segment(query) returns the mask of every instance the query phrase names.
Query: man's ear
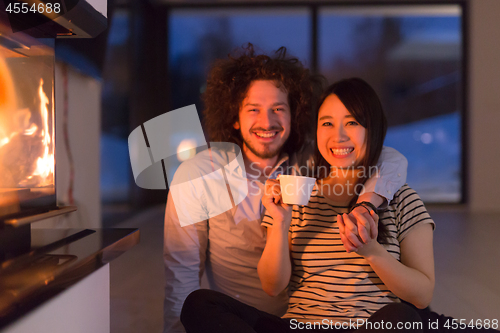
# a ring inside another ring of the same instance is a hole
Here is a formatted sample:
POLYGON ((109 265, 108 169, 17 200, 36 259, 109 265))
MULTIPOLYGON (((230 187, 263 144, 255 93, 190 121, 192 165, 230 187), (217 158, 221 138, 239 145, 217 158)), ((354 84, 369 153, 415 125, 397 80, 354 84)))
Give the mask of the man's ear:
POLYGON ((237 130, 241 129, 240 128, 240 126, 239 121, 236 121, 233 125, 233 127, 237 130))

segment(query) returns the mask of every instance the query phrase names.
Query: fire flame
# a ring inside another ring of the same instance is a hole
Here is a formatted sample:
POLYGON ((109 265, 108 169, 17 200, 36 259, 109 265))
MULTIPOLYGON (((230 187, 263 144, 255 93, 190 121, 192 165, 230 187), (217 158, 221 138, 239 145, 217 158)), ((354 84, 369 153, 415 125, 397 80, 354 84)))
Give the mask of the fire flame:
POLYGON ((10 72, 3 58, 0 56, 0 148, 10 142, 10 138, 8 134, 9 128, 6 114, 13 111, 17 108, 14 97, 15 95, 13 87, 14 86, 10 72))
MULTIPOLYGON (((49 112, 47 106, 49 104, 49 100, 43 90, 43 79, 41 79, 38 91, 40 102, 40 111, 42 118, 42 125, 43 127, 41 133, 42 141, 44 148, 43 155, 36 160, 36 168, 32 175, 27 178, 30 179, 35 176, 39 176, 41 179, 39 186, 53 184, 53 180, 52 177, 54 173, 54 166, 55 164, 53 152, 50 152, 51 144, 51 138, 49 128, 49 112)), ((34 124, 24 133, 30 133, 34 134, 37 130, 37 126, 34 124)))
POLYGON ((39 104, 38 111, 41 117, 33 117, 30 108, 17 109, 15 89, 8 68, 0 56, 0 188, 22 188, 45 187, 54 185, 54 155, 53 128, 54 120, 50 119, 53 115, 48 108, 50 101, 43 89, 44 80, 40 78, 38 90, 39 104))

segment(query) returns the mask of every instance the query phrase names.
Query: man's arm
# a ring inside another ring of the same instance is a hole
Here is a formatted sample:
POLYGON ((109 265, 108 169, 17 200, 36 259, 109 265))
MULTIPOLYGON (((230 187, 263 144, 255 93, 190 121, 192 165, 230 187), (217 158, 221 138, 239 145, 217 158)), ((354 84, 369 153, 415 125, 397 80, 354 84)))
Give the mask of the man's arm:
POLYGON ((186 332, 179 319, 181 310, 185 299, 191 292, 200 288, 200 279, 204 271, 208 238, 208 222, 204 221, 181 227, 174 204, 171 193, 169 193, 166 207, 164 229, 164 252, 165 274, 164 325, 164 333, 179 332, 186 332))
MULTIPOLYGON (((357 200, 357 203, 369 202, 376 207, 386 206, 392 200, 395 193, 406 183, 407 167, 408 163, 405 157, 396 150, 392 148, 384 146, 376 166, 370 170, 365 170, 369 178, 365 183, 362 191, 357 200)), ((355 207, 349 214, 343 217, 346 228, 346 238, 352 243, 353 248, 349 245, 344 244, 349 251, 354 251, 364 243, 359 234, 357 219, 355 213, 363 215, 367 219, 373 219, 369 212, 372 209, 367 205, 355 207)))
POLYGON ((406 183, 407 169, 408 163, 406 158, 396 150, 392 148, 384 146, 381 153, 379 160, 375 168, 365 171, 368 173, 369 179, 365 182, 363 190, 361 194, 358 198, 357 202, 369 201, 376 207, 386 204, 392 200, 395 193, 406 183))

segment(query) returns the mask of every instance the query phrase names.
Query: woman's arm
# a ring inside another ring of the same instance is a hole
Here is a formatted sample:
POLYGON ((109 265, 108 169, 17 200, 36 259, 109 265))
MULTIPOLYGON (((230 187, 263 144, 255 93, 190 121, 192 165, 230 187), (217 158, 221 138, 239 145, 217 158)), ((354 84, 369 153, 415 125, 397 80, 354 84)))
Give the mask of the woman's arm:
POLYGON ((291 277, 291 263, 289 251, 289 246, 288 227, 284 226, 290 223, 276 223, 276 220, 272 227, 267 227, 267 242, 257 268, 263 289, 269 296, 276 296, 287 287, 291 277))
POLYGON ((266 245, 258 265, 257 269, 263 290, 270 296, 276 296, 287 287, 291 277, 291 264, 289 248, 289 231, 291 219, 292 206, 285 204, 281 201, 281 195, 278 182, 274 180, 268 180, 266 183, 266 192, 262 200, 268 214, 273 218, 273 222, 272 226, 267 227, 267 238, 266 245))
POLYGON ((357 253, 363 256, 369 263, 375 272, 389 289, 397 296, 421 309, 427 307, 431 302, 435 284, 434 269, 433 244, 433 232, 431 224, 422 224, 414 228, 404 239, 400 244, 401 262, 395 259, 382 245, 377 242, 376 238, 372 240, 358 249, 357 253))

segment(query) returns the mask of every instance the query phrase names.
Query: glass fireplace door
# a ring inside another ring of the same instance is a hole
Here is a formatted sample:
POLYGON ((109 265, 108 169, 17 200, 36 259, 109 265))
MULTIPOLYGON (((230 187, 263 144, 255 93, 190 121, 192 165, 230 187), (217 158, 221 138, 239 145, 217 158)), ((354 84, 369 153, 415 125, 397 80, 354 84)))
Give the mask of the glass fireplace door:
POLYGON ((54 39, 36 39, 21 33, 13 33, 0 22, 0 220, 45 212, 56 207, 55 185, 54 102, 54 39))

